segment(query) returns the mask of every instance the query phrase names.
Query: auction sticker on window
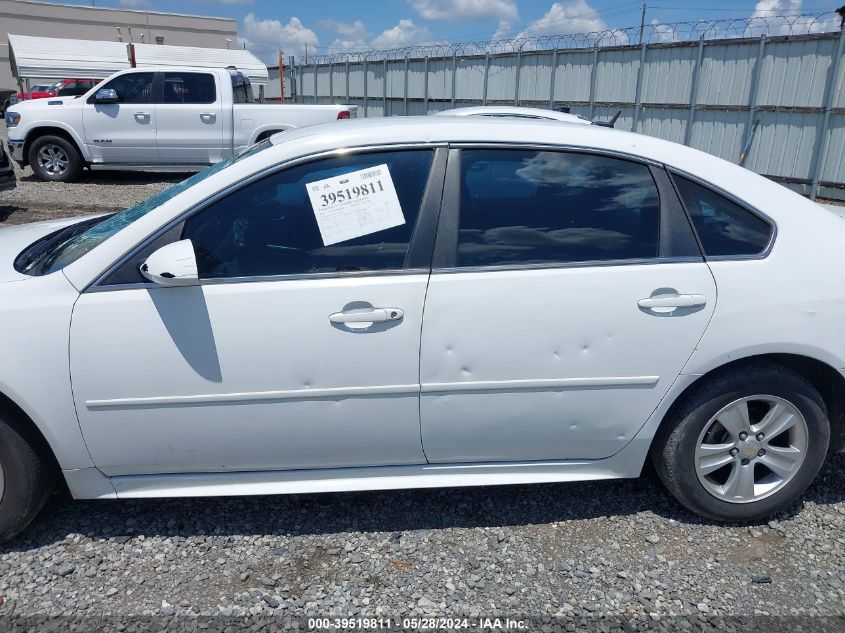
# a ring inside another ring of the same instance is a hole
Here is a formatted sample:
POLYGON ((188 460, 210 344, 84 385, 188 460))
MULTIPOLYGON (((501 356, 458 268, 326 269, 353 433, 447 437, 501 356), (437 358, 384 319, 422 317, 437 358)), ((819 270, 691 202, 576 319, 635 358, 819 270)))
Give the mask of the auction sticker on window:
POLYGON ((331 245, 404 224, 405 220, 387 164, 382 164, 339 176, 305 184, 318 225, 324 245, 331 245))

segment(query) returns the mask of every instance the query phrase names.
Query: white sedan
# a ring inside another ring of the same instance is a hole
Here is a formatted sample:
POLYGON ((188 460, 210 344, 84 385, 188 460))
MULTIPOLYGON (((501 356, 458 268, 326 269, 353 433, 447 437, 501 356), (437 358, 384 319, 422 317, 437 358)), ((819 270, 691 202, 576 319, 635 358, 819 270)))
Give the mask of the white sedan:
POLYGON ((364 120, 310 127, 276 136, 115 216, 17 226, 0 233, 0 539, 9 539, 30 521, 58 474, 76 498, 121 498, 314 492, 571 481, 638 476, 649 456, 669 490, 689 509, 714 520, 748 520, 771 514, 799 497, 817 474, 829 449, 842 449, 845 405, 845 226, 841 217, 758 175, 704 153, 657 139, 593 126, 507 119, 441 117, 364 120))

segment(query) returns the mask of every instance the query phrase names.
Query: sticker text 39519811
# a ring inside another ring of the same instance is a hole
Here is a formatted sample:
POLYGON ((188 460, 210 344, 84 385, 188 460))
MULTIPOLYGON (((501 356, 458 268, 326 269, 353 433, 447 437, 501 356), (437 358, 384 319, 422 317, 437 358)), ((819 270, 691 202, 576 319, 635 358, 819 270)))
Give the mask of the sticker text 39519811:
POLYGON ((334 177, 312 182, 306 184, 309 197, 318 225, 324 245, 335 244, 404 224, 405 220, 387 164, 382 164, 334 177))

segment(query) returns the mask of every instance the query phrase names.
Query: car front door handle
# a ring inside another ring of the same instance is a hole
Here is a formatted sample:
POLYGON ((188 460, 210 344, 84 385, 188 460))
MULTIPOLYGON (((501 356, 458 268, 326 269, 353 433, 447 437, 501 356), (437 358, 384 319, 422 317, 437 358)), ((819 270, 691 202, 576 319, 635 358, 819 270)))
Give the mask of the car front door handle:
POLYGON ((666 308, 681 308, 698 307, 706 305, 706 296, 698 294, 681 294, 677 295, 656 296, 640 299, 638 302, 638 306, 643 309, 666 308))
POLYGON ((134 117, 139 120, 148 120, 150 116, 151 115, 147 112, 134 112, 134 117))
POLYGON ((330 322, 336 324, 366 324, 377 323, 401 320, 404 316, 404 310, 397 308, 374 308, 365 310, 332 313, 329 317, 330 322))

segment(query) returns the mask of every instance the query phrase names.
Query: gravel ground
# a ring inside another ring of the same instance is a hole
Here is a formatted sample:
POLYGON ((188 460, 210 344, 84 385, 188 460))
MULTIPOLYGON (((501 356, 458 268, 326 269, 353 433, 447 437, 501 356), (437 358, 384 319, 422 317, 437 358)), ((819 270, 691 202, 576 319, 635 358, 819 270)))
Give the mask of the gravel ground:
MULTIPOLYGON (((400 618, 430 615, 467 618, 472 630, 497 630, 495 621, 484 627, 480 617, 509 617, 522 621, 521 630, 631 630, 657 627, 674 630, 845 630, 845 455, 832 456, 803 501, 771 521, 749 526, 722 526, 700 520, 674 503, 648 468, 641 479, 576 484, 272 497, 104 502, 73 501, 58 493, 24 535, 0 550, 0 630, 229 630, 297 627, 309 631, 308 616, 399 618, 390 628, 422 628, 400 618)), ((74 184, 38 183, 27 169, 16 191, 0 194, 0 225, 117 209, 131 205, 185 176, 97 172, 74 184)))

